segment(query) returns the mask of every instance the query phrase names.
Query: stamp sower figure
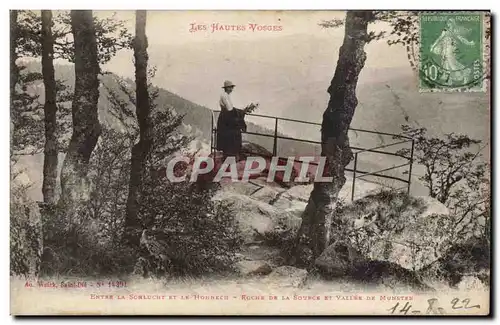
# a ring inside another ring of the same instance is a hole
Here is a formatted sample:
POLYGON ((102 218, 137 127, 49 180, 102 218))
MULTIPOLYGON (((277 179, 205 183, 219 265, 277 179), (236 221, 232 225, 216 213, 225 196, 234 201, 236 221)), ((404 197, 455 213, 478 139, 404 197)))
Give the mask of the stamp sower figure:
POLYGON ((217 150, 222 150, 224 157, 235 156, 237 161, 242 145, 242 131, 246 131, 246 124, 244 120, 245 112, 242 110, 235 108, 232 103, 230 95, 235 86, 231 81, 225 80, 223 88, 224 90, 220 97, 220 101, 219 102, 221 110, 217 123, 217 150))
POLYGON ((464 28, 460 28, 456 23, 454 19, 447 19, 446 28, 442 30, 441 34, 431 46, 430 51, 440 56, 441 60, 442 68, 446 70, 449 74, 443 74, 442 78, 448 77, 454 80, 462 80, 466 83, 471 71, 458 61, 457 47, 457 43, 460 42, 469 46, 474 46, 474 41, 467 40, 463 35, 465 32, 464 28))

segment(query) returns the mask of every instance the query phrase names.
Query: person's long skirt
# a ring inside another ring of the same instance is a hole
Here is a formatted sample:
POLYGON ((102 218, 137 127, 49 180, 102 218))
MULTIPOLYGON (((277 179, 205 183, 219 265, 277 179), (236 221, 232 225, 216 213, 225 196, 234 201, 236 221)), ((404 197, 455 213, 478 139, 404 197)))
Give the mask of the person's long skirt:
POLYGON ((240 153, 242 145, 242 133, 237 120, 232 112, 226 112, 222 111, 219 116, 217 123, 217 149, 223 152, 227 156, 236 156, 240 153))

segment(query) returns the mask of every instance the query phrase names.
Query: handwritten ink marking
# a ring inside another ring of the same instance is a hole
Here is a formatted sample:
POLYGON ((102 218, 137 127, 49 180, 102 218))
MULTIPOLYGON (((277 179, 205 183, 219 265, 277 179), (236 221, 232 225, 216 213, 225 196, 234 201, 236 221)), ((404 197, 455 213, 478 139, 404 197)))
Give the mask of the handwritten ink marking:
POLYGON ((480 308, 480 307, 479 303, 478 305, 468 306, 470 302, 470 300, 469 298, 463 299, 461 302, 465 305, 461 306, 457 306, 457 305, 460 301, 460 299, 459 298, 455 298, 451 300, 452 308, 453 309, 465 309, 480 308))
MULTIPOLYGON (((409 302, 406 302, 404 306, 400 311, 399 309, 399 313, 401 313, 405 315, 409 312, 412 306, 409 302)), ((393 314, 394 314, 399 306, 399 302, 398 302, 391 308, 387 310, 392 312, 390 313, 393 314)))
MULTIPOLYGON (((414 309, 412 304, 410 302, 406 302, 403 307, 400 308, 400 303, 398 302, 392 307, 387 310, 392 314, 401 314, 406 315, 409 313, 413 315, 419 315, 423 314, 428 315, 445 315, 446 313, 445 308, 441 307, 437 298, 432 298, 427 300, 428 305, 424 314, 419 310, 414 309)), ((479 304, 469 306, 470 302, 470 298, 466 298, 461 300, 458 298, 453 298, 450 303, 453 310, 464 309, 481 308, 479 304)))
POLYGON ((427 314, 432 314, 441 315, 445 314, 445 310, 442 308, 438 306, 438 299, 436 298, 431 298, 433 299, 428 299, 428 307, 426 313, 427 314))

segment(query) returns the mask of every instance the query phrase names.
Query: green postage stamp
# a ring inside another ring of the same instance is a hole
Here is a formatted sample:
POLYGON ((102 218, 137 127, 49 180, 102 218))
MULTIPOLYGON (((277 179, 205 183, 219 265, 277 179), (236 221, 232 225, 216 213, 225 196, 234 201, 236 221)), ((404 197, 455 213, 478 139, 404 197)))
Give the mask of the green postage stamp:
POLYGON ((420 52, 419 75, 419 87, 421 92, 436 91, 485 91, 485 78, 486 74, 484 60, 484 17, 483 13, 467 12, 454 13, 444 12, 420 13, 420 52))

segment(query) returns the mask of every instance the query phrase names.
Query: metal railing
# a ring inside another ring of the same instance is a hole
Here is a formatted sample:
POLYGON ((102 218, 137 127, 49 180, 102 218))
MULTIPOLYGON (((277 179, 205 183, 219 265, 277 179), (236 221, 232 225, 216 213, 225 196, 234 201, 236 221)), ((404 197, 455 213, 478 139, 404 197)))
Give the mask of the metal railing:
MULTIPOLYGON (((394 180, 404 183, 407 188, 407 193, 410 193, 412 173, 414 149, 414 141, 412 138, 398 134, 355 128, 349 128, 349 131, 352 131, 371 134, 375 134, 381 136, 389 136, 395 139, 403 139, 400 141, 373 147, 366 148, 351 146, 354 156, 352 169, 346 167, 344 171, 353 172, 352 185, 351 200, 354 199, 356 179, 360 179, 363 177, 371 176, 394 180), (382 155, 386 155, 395 156, 404 159, 405 163, 375 171, 358 170, 359 155, 367 152, 382 155), (379 150, 393 146, 411 143, 410 156, 405 156, 397 152, 391 152, 379 150), (398 169, 407 167, 408 178, 397 177, 383 174, 380 173, 398 169)), ((254 132, 241 132, 247 134, 273 138, 273 144, 272 155, 277 156, 278 140, 280 139, 320 145, 323 144, 319 141, 296 138, 283 135, 278 132, 279 121, 283 121, 318 126, 322 125, 319 123, 259 114, 245 114, 251 116, 270 119, 274 119, 274 130, 273 134, 260 133, 254 132)), ((216 149, 216 137, 217 133, 215 113, 220 113, 219 109, 212 112, 210 145, 212 154, 216 149)), ((309 164, 318 165, 314 162, 309 162, 309 164)), ((299 159, 294 161, 302 163, 299 159)))

